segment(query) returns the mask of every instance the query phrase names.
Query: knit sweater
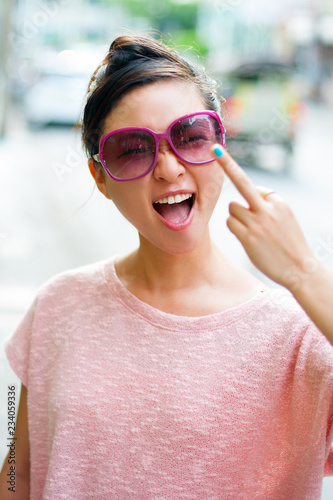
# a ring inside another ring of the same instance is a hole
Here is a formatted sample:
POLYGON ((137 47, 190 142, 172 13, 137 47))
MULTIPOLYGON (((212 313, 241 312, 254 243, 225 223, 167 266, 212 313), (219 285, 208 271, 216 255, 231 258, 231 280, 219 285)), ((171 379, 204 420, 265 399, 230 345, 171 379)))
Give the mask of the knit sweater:
POLYGON ((28 390, 28 412, 31 458, 31 500, 115 499, 120 500, 236 500, 307 500, 320 499, 323 474, 333 474, 333 347, 316 328, 289 293, 272 289, 263 292, 242 304, 219 313, 198 317, 179 316, 163 312, 143 302, 129 292, 118 279, 112 259, 60 274, 41 287, 34 302, 14 334, 6 343, 6 352, 11 365, 28 390))

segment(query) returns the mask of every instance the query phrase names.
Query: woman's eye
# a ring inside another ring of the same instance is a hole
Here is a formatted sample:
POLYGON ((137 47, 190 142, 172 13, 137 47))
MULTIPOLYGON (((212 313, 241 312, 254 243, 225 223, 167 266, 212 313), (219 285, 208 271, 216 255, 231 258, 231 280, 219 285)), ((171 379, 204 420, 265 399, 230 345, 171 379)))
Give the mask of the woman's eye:
POLYGON ((191 136, 182 136, 178 138, 178 145, 180 146, 192 143, 195 143, 199 141, 204 141, 208 139, 202 135, 193 135, 191 136))
POLYGON ((129 149, 123 152, 118 158, 122 158, 122 157, 130 155, 137 154, 149 153, 151 151, 147 148, 139 147, 140 148, 135 148, 129 149))
POLYGON ((205 140, 205 137, 199 136, 194 136, 187 138, 187 142, 194 142, 200 140, 205 140))

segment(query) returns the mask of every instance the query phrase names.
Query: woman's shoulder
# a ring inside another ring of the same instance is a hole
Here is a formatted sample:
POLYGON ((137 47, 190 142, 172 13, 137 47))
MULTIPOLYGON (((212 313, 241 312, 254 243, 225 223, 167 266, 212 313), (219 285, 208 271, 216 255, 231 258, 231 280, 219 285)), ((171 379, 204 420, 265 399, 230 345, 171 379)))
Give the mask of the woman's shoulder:
POLYGON ((92 290, 95 294, 101 286, 102 287, 105 281, 105 271, 108 267, 113 265, 115 257, 113 257, 108 259, 84 265, 57 273, 41 285, 37 291, 37 298, 40 299, 46 298, 52 296, 58 296, 62 298, 66 298, 66 296, 81 293, 85 293, 89 294, 92 290))
POLYGON ((277 288, 267 288, 261 305, 263 313, 263 320, 267 320, 271 323, 274 323, 278 325, 287 325, 289 324, 303 328, 306 328, 313 323, 291 293, 283 287, 279 287, 277 288))
POLYGON ((261 304, 261 315, 263 321, 269 329, 286 342, 296 343, 304 349, 310 349, 320 345, 324 346, 330 353, 331 361, 333 354, 332 346, 323 333, 319 330, 300 305, 292 294, 292 293, 282 287, 268 289, 265 294, 265 298, 261 304))

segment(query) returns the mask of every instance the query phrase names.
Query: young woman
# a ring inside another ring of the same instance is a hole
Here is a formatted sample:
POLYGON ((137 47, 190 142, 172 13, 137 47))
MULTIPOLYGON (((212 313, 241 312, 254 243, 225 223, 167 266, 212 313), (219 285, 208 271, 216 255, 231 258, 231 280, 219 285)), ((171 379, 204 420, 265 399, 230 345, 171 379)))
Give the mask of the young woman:
MULTIPOLYGON (((322 476, 332 470, 333 372, 332 317, 325 293, 333 288, 333 279, 317 264, 307 268, 303 264, 314 258, 288 206, 276 194, 254 187, 224 149, 225 137, 220 115, 221 105, 212 80, 173 51, 149 37, 118 37, 90 82, 83 120, 83 141, 89 157, 88 164, 98 188, 138 230, 140 246, 131 253, 58 275, 39 290, 37 297, 15 334, 5 345, 8 358, 23 384, 16 431, 17 443, 17 498, 49 499, 283 499, 320 499, 322 476), (239 266, 212 243, 207 226, 222 187, 225 171, 250 205, 246 208, 232 202, 228 225, 244 245, 252 261, 271 278, 289 288, 313 320, 307 316, 290 293, 276 293, 239 266)), ((1 498, 11 498, 5 474, 11 473, 5 460, 0 485, 1 498)))

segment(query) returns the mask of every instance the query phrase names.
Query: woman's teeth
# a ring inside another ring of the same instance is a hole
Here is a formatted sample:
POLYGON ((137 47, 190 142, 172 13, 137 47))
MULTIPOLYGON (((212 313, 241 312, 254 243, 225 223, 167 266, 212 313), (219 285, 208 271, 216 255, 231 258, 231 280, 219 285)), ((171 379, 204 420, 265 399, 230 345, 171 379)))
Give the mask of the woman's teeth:
POLYGON ((188 199, 192 197, 192 194, 189 193, 185 194, 178 194, 174 196, 170 196, 160 199, 153 203, 166 204, 166 203, 169 204, 180 203, 187 199, 188 199))
POLYGON ((179 224, 183 222, 188 218, 190 213, 193 206, 195 194, 191 193, 182 193, 172 196, 168 196, 160 199, 153 203, 153 207, 158 213, 161 217, 167 221, 172 224, 179 224))

